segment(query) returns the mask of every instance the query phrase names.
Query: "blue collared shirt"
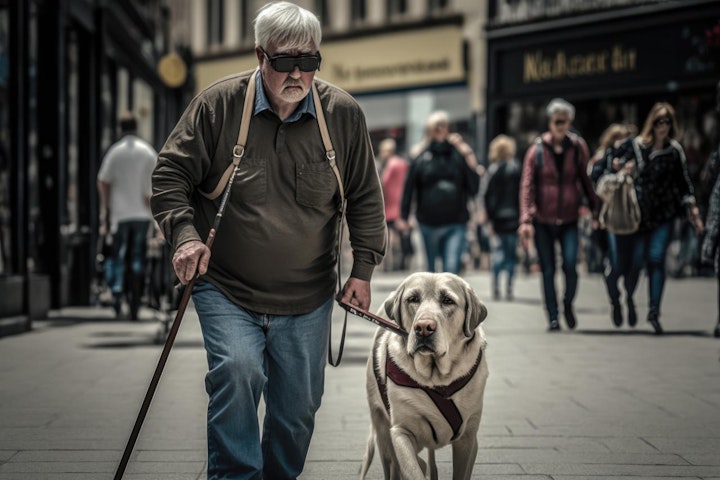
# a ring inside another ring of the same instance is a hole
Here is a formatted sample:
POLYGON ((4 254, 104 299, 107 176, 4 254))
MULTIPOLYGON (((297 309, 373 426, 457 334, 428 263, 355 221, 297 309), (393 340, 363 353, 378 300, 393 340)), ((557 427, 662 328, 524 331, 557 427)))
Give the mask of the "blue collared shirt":
MULTIPOLYGON (((316 118, 316 112, 313 97, 313 92, 311 88, 306 96, 299 104, 294 112, 283 121, 283 123, 290 123, 299 120, 305 112, 316 118)), ((254 115, 257 115, 265 110, 273 111, 273 110, 265 93, 261 74, 259 70, 256 74, 256 88, 254 108, 254 115)))

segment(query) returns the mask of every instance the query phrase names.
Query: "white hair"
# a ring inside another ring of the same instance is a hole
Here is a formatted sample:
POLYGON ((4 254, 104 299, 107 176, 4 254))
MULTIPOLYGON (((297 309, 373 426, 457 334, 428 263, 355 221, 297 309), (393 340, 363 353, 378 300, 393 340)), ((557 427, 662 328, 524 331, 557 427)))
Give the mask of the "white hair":
POLYGON ((575 115, 575 108, 572 104, 565 100, 561 98, 553 98, 547 106, 546 111, 548 117, 551 117, 556 114, 561 113, 565 113, 569 115, 570 120, 573 120, 575 115))
POLYGON ((255 46, 265 49, 272 46, 289 50, 306 48, 312 45, 319 50, 321 39, 321 28, 319 20, 313 13, 289 2, 268 3, 260 9, 254 21, 255 35, 255 46))
POLYGON ((425 125, 428 132, 433 130, 437 126, 442 124, 447 125, 449 124, 449 116, 447 112, 441 110, 432 112, 428 117, 425 125))

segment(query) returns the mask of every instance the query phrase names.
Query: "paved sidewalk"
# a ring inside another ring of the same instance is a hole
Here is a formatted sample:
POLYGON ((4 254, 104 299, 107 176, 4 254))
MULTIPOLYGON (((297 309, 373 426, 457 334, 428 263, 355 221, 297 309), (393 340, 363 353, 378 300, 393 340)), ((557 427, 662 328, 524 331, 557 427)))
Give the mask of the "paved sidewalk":
MULTIPOLYGON (((636 330, 612 327, 604 288, 600 276, 582 276, 576 306, 579 325, 577 331, 547 334, 538 276, 518 276, 515 302, 489 300, 490 285, 487 273, 469 275, 468 280, 487 303, 489 315, 484 325, 489 340, 488 357, 490 372, 473 478, 522 479, 612 479, 687 478, 720 479, 720 341, 709 336, 717 316, 716 287, 712 279, 668 280, 662 322, 668 334, 656 338, 644 320, 647 283, 641 282, 636 299, 641 320, 636 330)), ((47 321, 37 322, 34 332, 0 339, 0 480, 30 479, 75 480, 112 478, 161 350, 153 341, 159 325, 146 310, 141 323, 114 320, 109 309, 65 309, 47 321)), ((206 466, 204 373, 207 367, 196 315, 188 311, 125 476, 129 479, 203 480, 206 466)), ((357 479, 370 424, 364 391, 365 363, 375 326, 351 316, 343 365, 328 369, 325 394, 303 479, 357 479)), ((377 273, 372 302, 377 307, 402 277, 377 273)), ((450 449, 438 452, 440 478, 451 478, 450 449)), ((342 318, 340 308, 335 311, 334 335, 337 343, 342 318)), ((369 478, 383 478, 377 459, 369 478)))

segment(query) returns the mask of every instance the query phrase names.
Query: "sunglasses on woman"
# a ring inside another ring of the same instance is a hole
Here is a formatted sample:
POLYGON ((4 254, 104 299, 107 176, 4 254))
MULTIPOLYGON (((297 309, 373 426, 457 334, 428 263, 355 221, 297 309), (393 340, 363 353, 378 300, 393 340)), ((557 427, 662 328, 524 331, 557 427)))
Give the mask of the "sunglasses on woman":
POLYGON ((261 48, 262 53, 275 71, 286 73, 293 72, 296 66, 303 72, 310 72, 319 70, 322 58, 319 52, 312 55, 301 55, 297 56, 283 55, 269 56, 265 50, 261 48))
POLYGON ((662 118, 655 120, 653 123, 653 125, 657 127, 657 126, 666 125, 671 125, 671 120, 667 118, 662 118))

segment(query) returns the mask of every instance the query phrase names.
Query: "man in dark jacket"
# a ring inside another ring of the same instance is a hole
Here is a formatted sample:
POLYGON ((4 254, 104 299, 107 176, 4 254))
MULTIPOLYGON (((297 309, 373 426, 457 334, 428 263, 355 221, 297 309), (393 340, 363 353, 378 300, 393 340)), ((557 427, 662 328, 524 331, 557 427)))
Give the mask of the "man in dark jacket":
POLYGON ((411 207, 415 199, 416 209, 415 213, 425 245, 428 272, 436 272, 435 262, 438 256, 442 257, 443 271, 458 274, 461 270, 462 264, 461 259, 466 247, 466 233, 469 214, 467 205, 470 198, 477 194, 479 187, 479 177, 476 172, 477 162, 471 148, 463 142, 451 143, 450 139, 456 138, 449 135, 449 119, 445 112, 439 111, 430 115, 426 124, 427 140, 413 160, 404 185, 399 226, 406 230, 411 207))

